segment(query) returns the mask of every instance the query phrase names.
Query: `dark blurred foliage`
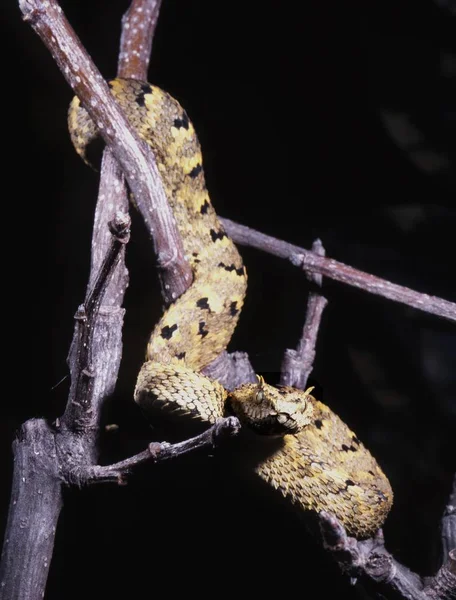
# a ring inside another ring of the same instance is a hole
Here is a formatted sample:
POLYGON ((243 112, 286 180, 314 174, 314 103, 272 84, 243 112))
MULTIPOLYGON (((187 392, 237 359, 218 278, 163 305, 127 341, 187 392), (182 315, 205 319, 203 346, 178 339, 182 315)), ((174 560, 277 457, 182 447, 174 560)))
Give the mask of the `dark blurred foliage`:
MULTIPOLYGON (((449 1, 385 0, 381 3, 261 1, 221 3, 210 0, 164 0, 150 71, 150 80, 168 90, 185 105, 201 137, 210 196, 220 214, 308 248, 320 236, 330 257, 414 289, 455 301, 455 190, 456 14, 449 1)), ((60 525, 46 599, 151 597, 157 593, 215 595, 221 588, 242 589, 257 594, 306 594, 308 582, 319 586, 319 597, 357 595, 308 535, 293 512, 256 481, 241 481, 227 449, 140 471, 122 490, 104 487, 69 493, 60 525)), ((4 285, 7 362, 1 421, 2 515, 6 515, 12 464, 10 446, 16 428, 28 417, 62 413, 69 380, 54 387, 67 373, 65 360, 72 335, 72 317, 85 292, 97 175, 85 167, 71 148, 66 129, 66 110, 72 94, 49 54, 31 28, 21 20, 17 2, 7 0, 1 15, 2 78, 4 285)), ((323 287, 330 301, 323 319, 313 379, 321 398, 348 422, 383 465, 395 489, 395 505, 384 529, 388 546, 398 559, 424 574, 431 574, 439 559, 439 521, 455 467, 456 325, 327 280, 323 287)), ((243 248, 250 279, 249 297, 231 348, 248 350, 257 371, 276 382, 283 349, 296 345, 302 325, 308 288, 304 275, 283 261, 243 248)), ((103 462, 111 462, 143 448, 147 441, 168 435, 151 429, 132 402, 132 391, 148 333, 161 310, 151 247, 136 217, 128 253, 131 282, 126 301, 125 348, 118 389, 105 418, 121 427, 103 442, 103 462)), ((114 76, 121 18, 128 0, 62 2, 65 12, 104 75, 114 76)))

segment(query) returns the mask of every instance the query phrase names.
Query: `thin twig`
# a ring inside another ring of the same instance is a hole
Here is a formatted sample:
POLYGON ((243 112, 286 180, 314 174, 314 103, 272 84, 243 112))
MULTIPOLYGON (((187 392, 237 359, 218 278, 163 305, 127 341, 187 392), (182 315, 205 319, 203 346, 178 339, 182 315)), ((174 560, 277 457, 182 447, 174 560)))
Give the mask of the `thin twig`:
POLYGON ((319 273, 324 276, 361 289, 368 292, 447 319, 451 321, 456 321, 456 304, 440 298, 421 293, 358 270, 335 260, 319 256, 313 252, 274 238, 225 218, 221 218, 222 222, 228 235, 238 244, 249 246, 289 260, 294 264, 302 268, 307 272, 319 273))
POLYGON ((108 223, 108 228, 112 236, 112 241, 101 267, 92 289, 89 289, 83 308, 84 312, 84 317, 88 320, 92 319, 98 311, 113 272, 115 271, 123 246, 128 243, 130 236, 130 220, 129 216, 123 213, 118 213, 115 219, 108 223))
POLYGON ((126 476, 136 467, 147 462, 157 463, 172 459, 205 447, 213 447, 224 437, 237 435, 240 429, 240 423, 236 417, 220 418, 214 425, 199 435, 179 443, 172 444, 164 443, 152 443, 147 450, 127 459, 111 465, 103 466, 95 466, 89 467, 85 473, 81 475, 81 481, 85 483, 95 483, 112 481, 121 484, 125 483, 126 476))
MULTIPOLYGON (((315 350, 319 328, 323 311, 327 303, 327 299, 323 295, 316 291, 310 291, 308 299, 305 322, 301 338, 296 349, 286 349, 281 367, 281 385, 293 386, 302 389, 306 389, 308 378, 312 370, 316 351, 315 350)), ((308 273, 307 277, 314 285, 316 289, 322 286, 322 276, 317 273, 308 273)), ((325 256, 325 251, 320 239, 317 239, 312 246, 312 251, 321 256, 325 256)))

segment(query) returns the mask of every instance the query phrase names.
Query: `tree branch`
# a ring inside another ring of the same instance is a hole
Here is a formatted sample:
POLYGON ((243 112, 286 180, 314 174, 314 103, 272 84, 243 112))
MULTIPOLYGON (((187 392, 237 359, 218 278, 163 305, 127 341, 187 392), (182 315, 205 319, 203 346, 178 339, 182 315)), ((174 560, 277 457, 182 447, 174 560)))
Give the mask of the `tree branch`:
POLYGON ((163 443, 151 443, 148 449, 132 457, 114 464, 103 466, 96 465, 89 467, 81 477, 82 483, 114 482, 121 484, 125 483, 126 477, 132 469, 147 462, 159 463, 176 458, 198 449, 216 446, 221 439, 238 434, 240 427, 240 423, 236 417, 220 418, 215 424, 201 434, 185 441, 173 444, 163 443))
MULTIPOLYGON (((327 299, 322 295, 316 291, 310 291, 308 299, 305 322, 301 338, 296 349, 286 349, 284 355, 281 368, 281 385, 291 386, 306 390, 308 378, 313 368, 313 364, 315 357, 315 350, 319 328, 323 311, 327 303, 327 299)), ((317 273, 308 273, 307 277, 314 284, 316 289, 322 285, 322 276, 317 273)), ((312 251, 321 256, 325 256, 325 251, 321 242, 318 238, 313 244, 312 251)))
POLYGON ((450 495, 442 517, 442 535, 441 533, 442 542, 443 556, 446 557, 450 554, 450 551, 454 551, 456 548, 456 474, 454 475, 451 494, 450 495))
POLYGON ((52 557, 57 522, 62 506, 62 490, 58 460, 53 431, 43 419, 28 420, 21 428, 18 438, 13 442, 14 466, 10 504, 0 565, 0 599, 5 600, 42 600, 52 557))
MULTIPOLYGON (((62 505, 62 483, 79 485, 83 474, 96 462, 98 454, 97 443, 101 406, 112 392, 116 383, 122 348, 121 334, 124 311, 121 306, 128 279, 125 267, 123 247, 128 237, 127 199, 123 176, 109 149, 104 154, 92 245, 91 273, 84 307, 78 314, 69 360, 72 382, 68 404, 62 420, 57 419, 54 427, 39 419, 26 421, 13 445, 14 459, 13 486, 0 569, 0 598, 7 600, 37 600, 43 598, 52 554, 57 521, 62 505), (115 223, 110 233, 106 224, 114 219, 115 223)), ((173 239, 174 222, 166 202, 162 206, 164 193, 151 152, 138 140, 115 103, 104 82, 66 20, 57 1, 21 1, 20 6, 25 16, 46 43, 66 77, 80 96, 107 139, 113 138, 114 153, 124 169, 151 234, 156 218, 157 236, 163 243, 158 257, 162 270, 162 280, 170 300, 177 296, 190 280, 187 262, 178 264, 180 239, 173 239), (123 135, 115 135, 119 128, 123 135)), ((148 68, 140 65, 145 53, 135 44, 143 44, 150 49, 159 3, 155 2, 134 2, 124 21, 123 43, 138 60, 132 62, 132 70, 128 72, 129 53, 124 49, 119 66, 122 76, 141 76, 148 68), (147 26, 145 35, 140 35, 131 27, 141 7, 145 14, 154 15, 154 23, 147 26), (130 29, 135 37, 130 43, 126 29, 130 29)), ((175 455, 201 446, 196 441, 190 441, 188 447, 173 450, 175 455)), ((232 433, 236 432, 236 423, 230 422, 232 433)))
MULTIPOLYGON (((128 274, 125 264, 125 251, 119 246, 118 266, 114 269, 109 277, 103 277, 106 289, 103 295, 103 316, 97 306, 97 315, 93 315, 94 324, 87 330, 93 334, 96 329, 100 340, 110 340, 103 346, 98 343, 95 350, 84 340, 82 347, 83 354, 95 351, 97 363, 95 379, 86 376, 83 372, 85 368, 71 363, 72 351, 69 360, 73 373, 68 405, 63 421, 72 429, 79 418, 82 406, 86 405, 86 412, 89 416, 88 428, 96 426, 102 405, 112 394, 116 385, 122 352, 122 331, 124 311, 122 306, 126 288, 128 284, 128 274), (96 386, 96 393, 86 393, 79 387, 84 384, 96 386), (76 413, 71 411, 75 407, 76 413)), ((109 147, 105 147, 103 154, 91 249, 91 269, 87 294, 94 296, 93 292, 103 264, 115 249, 112 244, 112 233, 108 224, 120 219, 120 227, 128 212, 128 195, 123 174, 109 147)), ((161 2, 154 0, 134 0, 123 18, 118 68, 118 76, 129 78, 146 78, 149 55, 143 50, 151 48, 161 2), (150 16, 150 21, 145 20, 139 21, 140 14, 145 19, 150 16)), ((81 347, 77 342, 79 333, 77 320, 72 348, 81 347)), ((87 356, 78 360, 88 365, 87 356)), ((89 98, 88 103, 93 104, 96 100, 89 98)), ((125 240, 119 240, 124 245, 125 240)))
POLYGON ((255 383, 257 380, 255 372, 246 353, 242 352, 227 353, 226 351, 221 354, 202 370, 203 374, 212 379, 216 379, 229 391, 233 390, 244 383, 255 383))
POLYGON ((456 597, 456 548, 453 548, 445 558, 445 562, 425 589, 427 596, 432 600, 454 600, 456 597))
MULTIPOLYGON (((118 348, 119 344, 106 343, 106 337, 112 343, 111 334, 113 330, 110 321, 112 311, 111 306, 104 310, 100 310, 107 287, 121 257, 121 251, 129 239, 130 229, 130 221, 129 216, 120 212, 115 219, 108 224, 111 235, 111 242, 97 276, 94 280, 93 288, 88 290, 85 303, 78 310, 76 317, 76 324, 74 337, 69 356, 69 364, 71 376, 71 384, 67 407, 62 419, 62 426, 79 433, 88 432, 98 427, 102 402, 106 400, 106 393, 94 395, 94 386, 97 376, 105 371, 101 365, 96 365, 100 358, 106 359, 105 352, 111 353, 113 348, 118 348), (105 313, 108 317, 107 322, 107 332, 105 326, 105 313)), ((111 361, 107 361, 109 371, 111 371, 111 361)))
POLYGON ((121 167, 135 198, 136 205, 153 240, 166 303, 172 302, 187 289, 192 280, 191 270, 184 256, 182 243, 170 208, 166 196, 161 178, 151 148, 142 141, 127 120, 121 109, 110 92, 108 86, 68 22, 56 0, 20 0, 19 4, 26 20, 28 20, 49 50, 66 79, 98 127, 104 141, 108 144, 121 167))
POLYGON ((410 600, 451 600, 456 598, 456 547, 448 549, 448 543, 455 543, 452 537, 454 521, 450 523, 447 519, 456 518, 453 504, 456 484, 456 475, 454 476, 453 489, 442 519, 443 527, 442 538, 444 542, 444 555, 443 564, 435 576, 426 581, 395 560, 393 556, 387 551, 384 545, 383 532, 379 530, 376 537, 362 541, 347 536, 344 528, 333 515, 326 512, 320 512, 320 528, 324 547, 331 553, 343 572, 347 574, 354 580, 359 579, 365 586, 367 590, 371 589, 375 595, 383 594, 388 598, 394 598, 410 600))
POLYGON ((353 268, 338 261, 320 256, 318 254, 264 234, 225 218, 220 218, 227 233, 236 243, 252 247, 289 260, 295 265, 311 273, 319 273, 324 276, 371 293, 447 319, 451 321, 456 321, 456 304, 440 298, 421 293, 415 291, 353 268))
POLYGON ((162 1, 163 0, 133 0, 129 8, 122 18, 122 32, 121 37, 117 76, 121 78, 131 78, 146 81, 153 40, 162 1))
POLYGON ((401 598, 411 600, 430 600, 423 591, 423 584, 420 577, 396 561, 384 547, 383 535, 380 529, 375 538, 363 541, 359 541, 348 536, 343 527, 334 516, 326 512, 320 512, 320 526, 324 547, 332 554, 344 573, 350 576, 354 583, 359 577, 368 590, 373 588, 376 594, 387 594, 387 598, 401 598))

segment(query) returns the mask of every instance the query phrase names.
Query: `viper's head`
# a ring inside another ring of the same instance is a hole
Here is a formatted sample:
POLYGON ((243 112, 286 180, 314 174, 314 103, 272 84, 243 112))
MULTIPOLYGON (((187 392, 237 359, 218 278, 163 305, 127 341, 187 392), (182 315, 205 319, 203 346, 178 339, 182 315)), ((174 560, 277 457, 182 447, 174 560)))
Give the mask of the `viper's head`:
POLYGON ((313 413, 313 405, 311 399, 310 392, 313 388, 304 391, 289 387, 276 388, 265 383, 263 377, 258 377, 258 383, 242 385, 229 394, 229 402, 233 411, 240 420, 258 433, 266 435, 276 435, 293 434, 298 432, 311 422, 313 413))

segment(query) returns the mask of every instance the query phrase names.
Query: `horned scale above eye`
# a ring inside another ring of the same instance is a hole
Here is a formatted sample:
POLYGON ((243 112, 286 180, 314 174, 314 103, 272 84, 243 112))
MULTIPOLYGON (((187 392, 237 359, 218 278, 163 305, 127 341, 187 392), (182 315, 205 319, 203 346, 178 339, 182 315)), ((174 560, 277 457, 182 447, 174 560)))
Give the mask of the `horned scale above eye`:
POLYGON ((259 389, 261 390, 257 391, 254 397, 254 400, 259 403, 263 401, 264 399, 264 394, 263 390, 259 389))
MULTIPOLYGON (((205 183, 201 149, 191 121, 178 102, 161 89, 142 81, 115 79, 109 83, 112 92, 134 128, 153 150, 183 243, 185 253, 193 269, 193 284, 164 314, 152 332, 147 348, 146 361, 139 372, 134 399, 155 417, 183 418, 187 415, 204 423, 214 423, 229 407, 264 440, 273 439, 271 450, 257 466, 256 473, 304 510, 332 512, 345 526, 349 534, 361 537, 372 535, 382 524, 392 504, 392 492, 388 481, 375 460, 343 422, 326 406, 315 400, 309 393, 289 388, 275 389, 258 376, 258 384, 246 384, 228 395, 220 384, 198 373, 225 350, 235 329, 245 297, 247 277, 240 255, 220 223, 212 207, 205 183)), ((76 97, 70 105, 68 120, 71 138, 77 152, 87 162, 87 148, 98 136, 98 130, 76 97)))

